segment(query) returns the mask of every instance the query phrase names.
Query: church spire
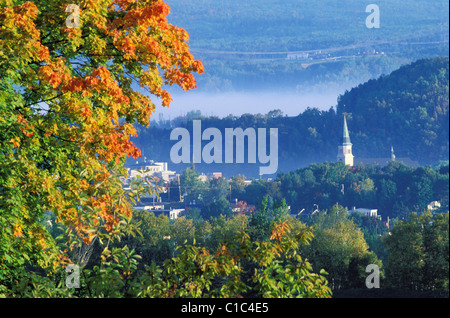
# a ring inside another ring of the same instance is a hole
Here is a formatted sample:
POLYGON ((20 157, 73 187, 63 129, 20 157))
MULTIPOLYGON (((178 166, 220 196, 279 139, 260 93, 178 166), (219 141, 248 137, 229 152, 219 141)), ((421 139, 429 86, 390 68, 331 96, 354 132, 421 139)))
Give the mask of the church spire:
POLYGON ((343 135, 343 139, 342 144, 345 145, 351 145, 351 143, 348 128, 346 118, 344 113, 344 118, 343 135))
POLYGON ((354 162, 354 157, 352 153, 352 143, 351 143, 347 124, 345 114, 344 112, 344 120, 343 131, 342 144, 338 146, 338 150, 337 161, 341 161, 345 163, 344 164, 349 166, 353 166, 354 162))

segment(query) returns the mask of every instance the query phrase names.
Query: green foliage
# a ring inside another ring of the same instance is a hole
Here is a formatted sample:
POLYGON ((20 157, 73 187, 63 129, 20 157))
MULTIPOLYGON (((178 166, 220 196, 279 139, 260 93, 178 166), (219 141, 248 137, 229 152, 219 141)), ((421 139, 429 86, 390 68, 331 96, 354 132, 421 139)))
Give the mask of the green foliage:
POLYGON ((158 285, 160 289, 155 291, 154 283, 142 292, 140 296, 185 297, 232 297, 252 292, 254 296, 267 297, 329 297, 331 293, 323 276, 312 273, 312 268, 310 264, 299 256, 296 251, 299 243, 306 244, 310 238, 310 233, 299 233, 292 235, 287 223, 273 225, 270 239, 266 241, 252 241, 249 235, 242 231, 236 234, 232 240, 223 242, 212 255, 207 249, 195 245, 184 247, 175 258, 165 261, 164 270, 157 271, 153 269, 150 281, 160 280, 164 281, 158 285), (257 265, 251 279, 255 284, 253 288, 243 278, 243 269, 242 265, 245 261, 257 265))
POLYGON ((448 278, 449 272, 449 213, 434 215, 428 212, 421 215, 413 213, 407 220, 396 223, 390 234, 385 236, 384 241, 389 254, 388 260, 386 264, 386 282, 391 286, 414 290, 448 290, 449 286, 448 278))
MULTIPOLYGON (((236 177, 230 186, 224 178, 202 182, 194 169, 185 169, 175 194, 190 202, 195 200, 202 208, 174 221, 143 211, 136 211, 131 219, 131 203, 137 202, 142 194, 154 190, 153 180, 135 179, 129 192, 123 191, 119 176, 125 173, 122 166, 127 154, 139 155, 127 138, 135 133, 130 124, 136 120, 145 125, 155 107, 147 97, 131 90, 128 70, 168 104, 169 96, 162 93, 159 77, 143 76, 142 63, 169 69, 173 66, 180 67, 179 79, 166 79, 169 84, 178 83, 186 89, 195 85, 188 73, 202 68, 191 63, 185 42, 187 35, 180 30, 171 34, 148 34, 167 44, 159 53, 167 54, 162 66, 146 49, 135 50, 142 59, 133 60, 114 44, 122 30, 121 22, 116 20, 117 33, 108 35, 106 25, 118 17, 114 7, 94 8, 80 30, 61 30, 63 13, 54 16, 52 2, 1 1, 0 27, 0 110, 0 297, 330 297, 329 276, 332 288, 358 288, 364 277, 364 267, 370 263, 381 264, 377 256, 383 248, 377 238, 379 225, 357 216, 348 217, 345 210, 337 205, 311 218, 311 228, 289 215, 288 203, 295 212, 307 204, 329 207, 336 202, 375 205, 383 214, 408 220, 395 223, 390 236, 385 235, 386 276, 391 286, 421 290, 448 289, 448 214, 409 215, 411 211, 422 211, 431 200, 440 200, 448 211, 448 163, 437 168, 412 169, 393 163, 384 168, 362 167, 350 169, 341 164, 319 164, 278 176, 274 182, 256 180, 246 187, 242 177, 236 177), (244 215, 232 216, 228 201, 229 195, 259 205, 258 212, 250 217, 244 215), (67 289, 65 282, 67 275, 62 265, 71 262, 80 267, 80 288, 67 289), (95 79, 96 85, 88 85, 87 78, 95 79)), ((280 166, 288 168, 315 161, 334 160, 342 111, 350 112, 349 121, 360 156, 383 153, 391 143, 403 145, 399 152, 425 163, 448 159, 448 57, 419 61, 356 88, 340 97, 337 111, 308 109, 298 116, 286 119, 277 109, 267 114, 203 118, 196 110, 187 114, 187 122, 201 117, 208 127, 278 127, 285 138, 280 139, 280 166)), ((329 23, 347 24, 353 17, 349 13, 340 21, 328 17, 344 7, 347 13, 362 12, 357 1, 346 7, 329 1, 330 10, 304 2, 303 11, 291 10, 294 0, 274 4, 268 1, 238 3, 241 11, 229 10, 234 3, 223 1, 228 10, 217 10, 218 2, 203 1, 189 2, 188 10, 175 10, 174 19, 189 17, 193 10, 205 17, 211 35, 196 42, 211 49, 224 48, 213 37, 227 34, 226 49, 246 47, 250 50, 295 50, 314 49, 323 45, 343 46, 351 35, 356 42, 366 40, 367 33, 351 30, 343 34, 328 35, 329 23), (228 32, 211 28, 211 19, 219 18, 228 25, 228 32), (270 7, 270 15, 261 20, 254 18, 255 6, 262 13, 270 7), (251 31, 247 38, 234 35, 244 29, 251 31), (234 18, 239 12, 245 17, 245 23, 234 18), (288 18, 283 26, 277 22, 287 14, 288 18), (286 35, 287 30, 300 32, 294 36, 286 35), (267 27, 268 21, 280 27, 267 27)), ((217 85, 249 82, 257 74, 264 74, 255 84, 297 85, 313 78, 310 83, 350 82, 382 73, 414 55, 353 59, 325 64, 322 58, 306 68, 299 62, 243 59, 233 63, 223 58, 208 60, 217 68, 202 83, 217 85)), ((421 24, 431 27, 417 30, 416 17, 398 29, 399 22, 384 29, 396 40, 414 26, 415 39, 436 39, 436 22, 440 19, 434 17, 421 24)), ((160 144, 167 144, 168 130, 152 130, 150 134, 141 129, 139 142, 152 154, 164 153, 160 144)), ((437 15, 445 5, 435 1, 408 2, 422 20, 423 7, 437 15)), ((131 23, 125 35, 141 46, 145 28, 135 27, 131 23)), ((200 30, 193 30, 193 40, 197 41, 200 30)), ((392 17, 402 10, 391 10, 392 17)), ((173 0, 178 5, 188 4, 173 0)))
POLYGON ((268 238, 270 234, 270 229, 273 222, 280 222, 285 221, 289 214, 289 209, 284 198, 279 202, 274 202, 273 198, 269 195, 265 195, 262 200, 258 207, 258 211, 252 214, 250 218, 251 234, 253 238, 263 239, 263 240, 268 238))
MULTIPOLYGON (((185 30, 168 24, 166 17, 171 9, 162 1, 86 1, 79 3, 80 22, 76 27, 68 26, 67 2, 60 0, 33 1, 15 0, 0 0, 0 286, 1 294, 7 296, 28 296, 41 277, 45 286, 46 276, 58 273, 68 262, 84 268, 94 247, 99 243, 104 249, 102 264, 107 264, 94 269, 100 277, 105 276, 106 281, 117 281, 116 268, 121 277, 133 269, 132 252, 125 249, 108 249, 110 242, 132 232, 129 227, 133 204, 146 184, 132 184, 130 192, 123 189, 121 177, 128 175, 124 166, 127 157, 140 157, 141 152, 128 138, 137 135, 132 123, 147 125, 156 105, 151 101, 156 96, 168 107, 172 99, 163 86, 176 84, 186 91, 195 88, 196 84, 193 72, 203 74, 202 62, 194 60, 187 43, 188 35, 185 30), (55 226, 60 226, 58 237, 64 243, 58 244, 46 225, 41 222, 50 215, 55 226), (137 91, 131 84, 133 80, 152 96, 137 91)), ((114 296, 120 289, 113 285, 114 292, 100 290, 96 295, 114 296)), ((43 288, 37 286, 31 293, 43 288)), ((152 191, 156 187, 149 182, 152 191)))
POLYGON ((330 286, 334 289, 363 288, 366 275, 365 268, 370 264, 377 264, 381 269, 381 263, 373 252, 369 250, 369 247, 362 232, 348 216, 347 210, 337 205, 335 205, 327 211, 314 214, 311 221, 314 237, 309 246, 305 247, 304 251, 304 255, 310 259, 314 267, 325 268, 330 276, 330 286))
POLYGON ((449 116, 448 82, 449 74, 449 61, 447 57, 424 59, 402 67, 388 75, 364 83, 340 96, 337 108, 338 115, 344 112, 351 114, 348 124, 351 130, 353 144, 357 146, 358 151, 354 153, 361 157, 375 157, 376 152, 388 154, 389 148, 392 144, 397 151, 397 156, 408 157, 426 164, 433 164, 440 160, 448 160, 449 116))
POLYGON ((202 213, 203 217, 207 218, 208 217, 217 217, 221 215, 230 216, 232 213, 229 202, 228 200, 222 197, 218 199, 214 199, 211 203, 204 205, 202 209, 202 213))
POLYGON ((208 219, 211 217, 218 217, 222 215, 228 216, 232 214, 229 203, 230 186, 227 180, 221 177, 210 180, 203 181, 199 179, 199 175, 195 170, 188 167, 184 171, 180 178, 180 186, 182 193, 184 190, 184 200, 188 205, 201 206, 201 218, 208 219))
MULTIPOLYGON (((245 228, 225 227, 229 234, 222 237, 214 247, 199 246, 194 238, 192 243, 185 242, 172 249, 173 256, 164 259, 147 261, 150 250, 142 247, 153 243, 138 238, 112 242, 100 252, 98 262, 87 268, 81 268, 80 288, 67 288, 64 284, 66 275, 62 272, 44 275, 31 272, 15 278, 17 282, 11 290, 4 294, 5 285, 1 289, 3 296, 26 297, 144 297, 233 297, 250 295, 260 297, 331 297, 331 291, 327 285, 324 270, 317 274, 313 272, 313 266, 299 254, 299 246, 308 244, 313 235, 307 227, 293 227, 287 222, 272 222, 269 237, 264 240, 253 240, 246 232, 245 228), (137 250, 128 248, 128 244, 137 246, 137 250), (135 252, 141 251, 142 257, 135 252), (231 233, 231 228, 238 229, 231 233)), ((140 227, 145 239, 149 237, 148 231, 156 227, 147 225, 140 227)), ((236 221, 240 224, 241 216, 233 221, 227 220, 228 226, 236 221)), ((149 218, 144 216, 143 220, 155 220, 151 213, 149 218)), ((173 227, 173 235, 181 229, 173 227)))
POLYGON ((448 174, 442 167, 438 170, 428 167, 411 168, 397 162, 392 162, 385 167, 361 166, 350 168, 340 163, 333 163, 315 164, 287 173, 280 173, 276 180, 280 185, 279 197, 284 197, 294 213, 306 208, 311 209, 315 203, 320 207, 328 207, 337 202, 349 207, 361 207, 378 209, 378 213, 384 218, 404 218, 412 212, 420 212, 426 209, 428 204, 435 200, 440 201, 448 208, 448 174))
POLYGON ((34 270, 24 272, 11 279, 11 284, 0 286, 2 296, 13 297, 234 297, 330 297, 332 289, 364 288, 366 265, 376 264, 381 268, 382 288, 411 288, 417 290, 448 290, 448 215, 413 215, 406 221, 395 222, 390 235, 385 234, 383 241, 387 248, 388 260, 385 267, 370 248, 365 238, 364 229, 369 229, 370 225, 359 225, 369 221, 354 215, 350 217, 345 209, 336 204, 327 211, 317 212, 306 224, 287 215, 285 202, 277 202, 266 197, 260 205, 266 218, 239 215, 195 221, 182 217, 171 223, 165 216, 156 217, 149 211, 136 211, 130 225, 133 233, 122 234, 120 240, 103 238, 104 247, 92 249, 93 255, 80 270, 80 288, 69 289, 64 285, 67 274, 64 270, 53 272, 34 270), (265 235, 254 235, 264 230, 265 235))
POLYGON ((183 173, 180 177, 180 181, 181 191, 185 191, 186 195, 184 199, 188 202, 192 202, 194 201, 200 204, 204 200, 205 194, 208 189, 208 183, 203 182, 198 178, 199 174, 194 170, 190 168, 186 168, 183 173))

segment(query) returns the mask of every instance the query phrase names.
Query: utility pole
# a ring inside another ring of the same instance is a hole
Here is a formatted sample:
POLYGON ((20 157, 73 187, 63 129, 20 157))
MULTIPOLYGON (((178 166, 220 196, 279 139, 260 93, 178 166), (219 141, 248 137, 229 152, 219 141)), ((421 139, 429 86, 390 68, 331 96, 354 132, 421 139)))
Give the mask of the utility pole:
POLYGON ((182 198, 181 193, 180 178, 179 174, 177 175, 178 183, 179 195, 179 199, 180 203, 182 201, 181 198, 182 198))

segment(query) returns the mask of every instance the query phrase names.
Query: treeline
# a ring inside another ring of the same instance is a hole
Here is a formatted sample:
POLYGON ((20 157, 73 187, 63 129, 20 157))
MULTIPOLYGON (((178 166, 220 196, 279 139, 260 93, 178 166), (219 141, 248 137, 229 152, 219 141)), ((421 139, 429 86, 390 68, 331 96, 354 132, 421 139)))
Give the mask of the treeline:
POLYGON ((315 204, 321 207, 325 208, 338 203, 351 209, 353 207, 378 209, 378 213, 384 218, 405 218, 412 212, 422 212, 433 201, 440 201, 442 210, 448 209, 449 177, 448 163, 434 169, 430 167, 411 168, 397 162, 393 162, 382 168, 371 166, 350 168, 340 163, 332 163, 314 164, 307 167, 286 173, 280 173, 274 181, 255 180, 239 192, 235 191, 233 195, 250 204, 254 204, 266 194, 278 199, 285 198, 293 213, 298 213, 303 209, 312 210, 315 204))
MULTIPOLYGON (((369 247, 359 226, 350 218, 345 209, 340 206, 334 206, 328 211, 319 213, 307 223, 290 216, 287 206, 281 202, 271 202, 265 197, 259 204, 258 212, 250 215, 237 214, 229 217, 221 216, 205 220, 193 219, 188 216, 171 221, 165 216, 155 217, 154 213, 142 211, 135 214, 135 222, 141 222, 141 227, 146 230, 144 236, 137 240, 129 239, 126 243, 136 249, 137 253, 143 256, 144 263, 150 263, 163 264, 164 260, 177 255, 176 246, 182 249, 191 244, 203 247, 210 251, 214 251, 225 241, 236 240, 235 234, 244 232, 248 234, 251 241, 268 242, 274 239, 271 230, 275 224, 280 224, 285 222, 290 234, 300 236, 310 232, 311 236, 308 240, 299 245, 297 251, 304 261, 310 263, 312 268, 317 272, 323 269, 327 272, 326 278, 331 289, 365 288, 366 266, 370 264, 376 264, 382 269, 382 262, 369 247)), ((246 272, 242 277, 244 283, 251 285, 251 277, 256 268, 252 265, 246 264, 244 268, 246 272)), ((253 294, 243 294, 247 298, 253 294)))
MULTIPOLYGON (((322 110, 308 108, 296 117, 286 117, 279 109, 265 114, 245 114, 241 116, 230 115, 224 118, 203 116, 198 112, 192 111, 184 118, 178 118, 170 122, 153 122, 149 129, 141 128, 135 142, 151 159, 170 162, 170 150, 176 141, 170 141, 171 128, 185 127, 192 133, 192 119, 202 119, 202 130, 212 126, 222 131, 226 128, 278 128, 278 142, 279 172, 286 172, 317 162, 336 162, 337 149, 342 135, 342 113, 346 113, 355 158, 389 158, 392 145, 398 158, 409 158, 423 165, 433 164, 449 159, 449 101, 448 97, 449 63, 448 56, 434 59, 424 59, 403 67, 387 75, 360 85, 340 96, 336 109, 322 110)), ((197 164, 196 169, 203 172, 221 171, 228 176, 243 174, 249 177, 257 177, 259 164, 197 164)), ((171 169, 182 171, 189 165, 181 165, 170 164, 171 169)))
MULTIPOLYGON (((350 209, 354 207, 376 209, 383 220, 390 219, 406 219, 412 212, 419 213, 428 209, 429 204, 436 201, 441 206, 432 206, 436 213, 442 213, 448 211, 449 203, 449 166, 448 162, 434 168, 428 167, 410 168, 398 162, 392 162, 384 168, 371 166, 363 167, 349 167, 340 162, 332 164, 328 163, 316 164, 287 173, 280 173, 276 179, 270 181, 253 179, 250 183, 246 183, 246 177, 242 175, 233 176, 228 180, 224 178, 214 178, 210 180, 201 181, 197 172, 188 167, 180 177, 180 183, 173 181, 170 185, 171 199, 183 197, 182 205, 189 208, 191 217, 207 219, 221 215, 230 216, 233 212, 230 206, 230 202, 241 203, 256 207, 267 196, 269 200, 284 201, 290 208, 291 214, 298 214, 303 211, 305 216, 317 209, 326 209, 335 204, 339 204, 350 209)), ((161 193, 162 200, 168 202, 168 193, 161 193)))

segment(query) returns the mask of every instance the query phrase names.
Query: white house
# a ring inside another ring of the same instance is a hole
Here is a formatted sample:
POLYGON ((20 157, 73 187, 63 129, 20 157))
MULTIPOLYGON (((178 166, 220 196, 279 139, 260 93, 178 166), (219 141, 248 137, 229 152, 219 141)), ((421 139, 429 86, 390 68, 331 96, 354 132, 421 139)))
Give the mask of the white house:
POLYGON ((358 212, 366 216, 373 217, 377 218, 378 216, 378 210, 376 209, 358 208, 354 207, 348 212, 351 213, 358 212))
POLYGON ((166 162, 154 162, 152 160, 150 165, 145 165, 144 168, 147 172, 141 174, 138 169, 130 169, 129 173, 129 177, 132 178, 140 176, 143 177, 158 177, 164 180, 165 181, 170 181, 172 177, 176 174, 176 173, 177 172, 168 170, 168 163, 166 162))
POLYGON ((427 206, 427 210, 433 211, 439 209, 441 207, 441 203, 438 201, 434 201, 430 202, 427 206))
POLYGON ((162 214, 166 215, 172 220, 176 219, 181 216, 185 211, 185 209, 172 209, 174 208, 166 209, 165 210, 164 205, 142 205, 140 206, 135 206, 134 209, 138 210, 142 210, 149 211, 155 214, 155 216, 158 216, 162 214))

